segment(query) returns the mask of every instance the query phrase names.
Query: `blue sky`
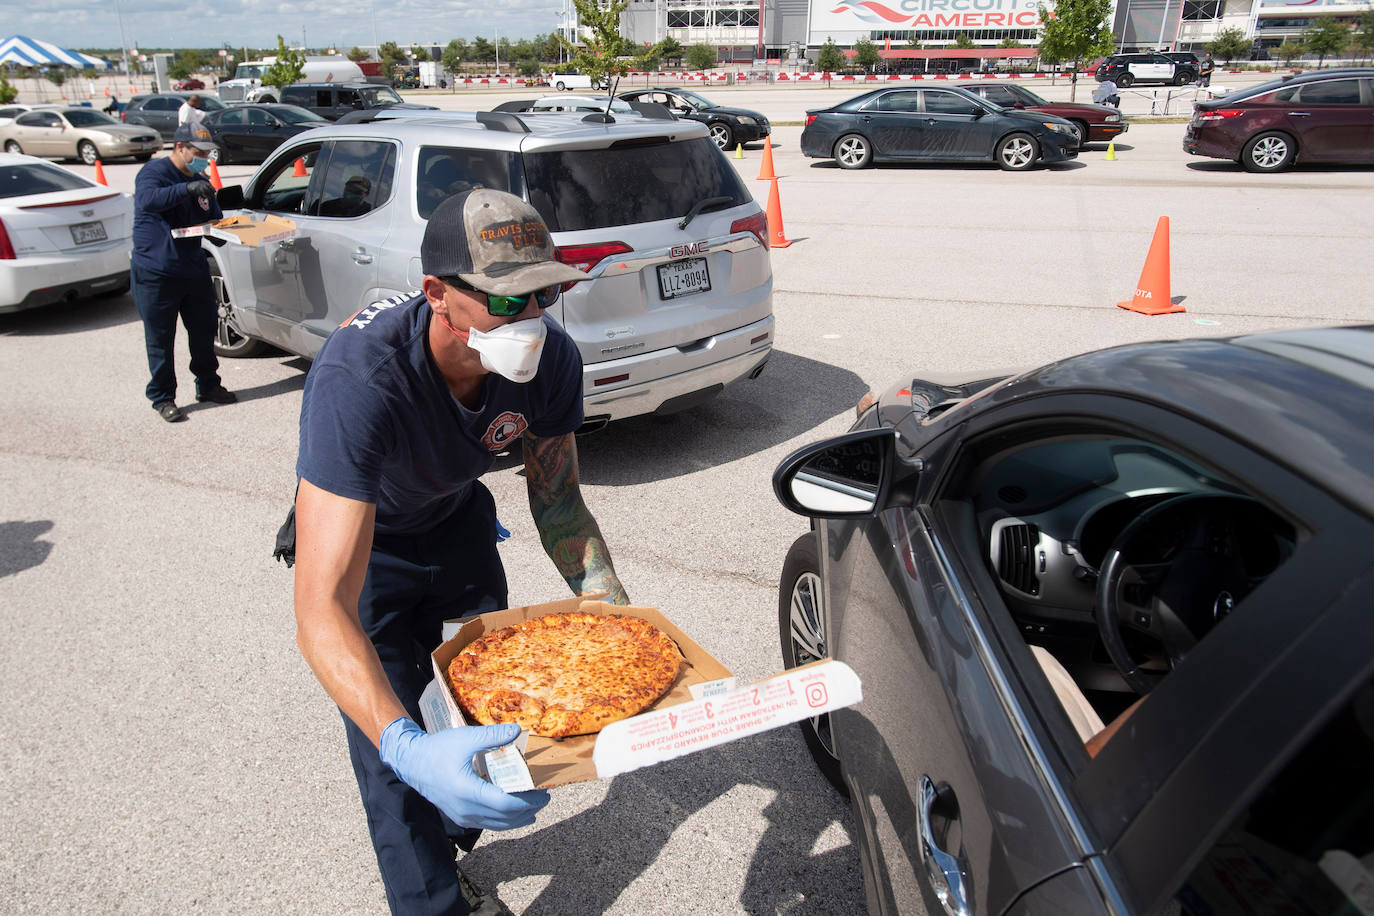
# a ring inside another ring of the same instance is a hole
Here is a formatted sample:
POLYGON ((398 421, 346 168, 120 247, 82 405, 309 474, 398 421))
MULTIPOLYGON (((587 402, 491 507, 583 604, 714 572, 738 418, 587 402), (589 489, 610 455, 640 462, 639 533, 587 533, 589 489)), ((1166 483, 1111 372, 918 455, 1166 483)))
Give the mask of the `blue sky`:
POLYGON ((514 40, 557 31, 561 0, 295 0, 197 0, 40 0, 26 5, 19 0, 0 0, 1 37, 17 33, 72 48, 110 48, 120 46, 120 19, 128 45, 149 48, 275 46, 278 33, 290 44, 300 46, 303 34, 310 48, 335 46, 341 49, 391 40, 403 44, 446 44, 449 39, 502 36, 514 40))

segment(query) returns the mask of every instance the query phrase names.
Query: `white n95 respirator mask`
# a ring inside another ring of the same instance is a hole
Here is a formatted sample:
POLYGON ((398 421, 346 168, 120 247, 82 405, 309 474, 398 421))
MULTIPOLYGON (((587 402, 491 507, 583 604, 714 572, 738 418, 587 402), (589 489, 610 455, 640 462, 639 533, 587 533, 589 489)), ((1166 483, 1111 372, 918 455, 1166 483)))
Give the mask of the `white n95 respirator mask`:
POLYGON ((503 325, 486 332, 471 328, 467 340, 468 346, 478 352, 483 367, 514 382, 527 383, 535 377, 546 337, 546 327, 542 318, 535 317, 503 325))

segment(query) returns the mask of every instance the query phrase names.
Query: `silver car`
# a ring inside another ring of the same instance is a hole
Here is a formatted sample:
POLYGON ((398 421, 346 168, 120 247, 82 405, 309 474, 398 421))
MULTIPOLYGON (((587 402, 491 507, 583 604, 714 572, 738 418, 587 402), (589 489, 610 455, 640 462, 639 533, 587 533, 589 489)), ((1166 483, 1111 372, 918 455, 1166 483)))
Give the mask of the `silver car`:
POLYGON ((371 302, 419 288, 422 278, 419 249, 427 218, 442 199, 475 184, 509 191, 530 201, 548 223, 562 260, 587 272, 588 280, 569 287, 549 312, 577 342, 584 364, 584 396, 588 430, 630 416, 678 411, 706 401, 732 382, 761 373, 773 346, 772 284, 766 217, 733 167, 712 142, 704 125, 659 113, 615 113, 607 124, 599 113, 360 112, 339 123, 300 134, 275 152, 244 187, 220 191, 226 213, 269 214, 295 221, 296 236, 252 247, 207 242, 220 298, 219 353, 226 356, 248 355, 267 343, 312 359, 332 330, 371 302))

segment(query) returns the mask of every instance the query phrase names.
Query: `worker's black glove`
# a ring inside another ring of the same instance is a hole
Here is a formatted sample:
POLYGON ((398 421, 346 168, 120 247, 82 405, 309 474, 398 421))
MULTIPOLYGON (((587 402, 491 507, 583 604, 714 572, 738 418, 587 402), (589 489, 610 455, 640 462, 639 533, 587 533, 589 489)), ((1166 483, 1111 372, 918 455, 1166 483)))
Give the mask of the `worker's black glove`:
POLYGON ((215 195, 213 187, 209 181, 202 179, 197 179, 187 183, 188 194, 193 197, 200 197, 211 198, 215 195))

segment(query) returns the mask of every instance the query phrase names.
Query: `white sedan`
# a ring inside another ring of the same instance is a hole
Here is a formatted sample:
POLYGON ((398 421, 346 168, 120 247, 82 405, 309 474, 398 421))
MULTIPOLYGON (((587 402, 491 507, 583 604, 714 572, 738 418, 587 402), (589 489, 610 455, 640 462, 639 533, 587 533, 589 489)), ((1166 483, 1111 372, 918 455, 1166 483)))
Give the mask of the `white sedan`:
POLYGON ((133 213, 132 196, 95 183, 53 163, 27 155, 0 153, 0 314, 98 294, 118 294, 128 289, 133 213))

